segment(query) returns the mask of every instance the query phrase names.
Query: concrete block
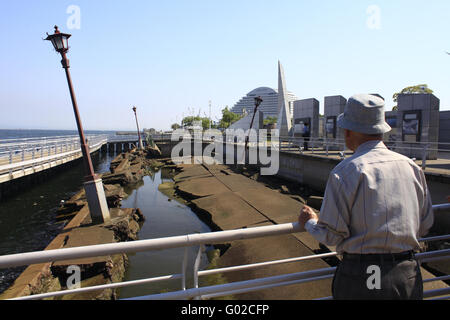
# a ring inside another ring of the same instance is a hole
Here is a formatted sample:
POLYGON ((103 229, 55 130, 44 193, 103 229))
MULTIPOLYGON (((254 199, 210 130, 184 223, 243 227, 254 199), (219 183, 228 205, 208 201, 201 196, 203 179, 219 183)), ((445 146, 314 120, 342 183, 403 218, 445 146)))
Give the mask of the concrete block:
POLYGON ((424 110, 431 109, 430 99, 430 95, 426 94, 414 94, 413 96, 412 94, 413 106, 413 110, 424 110))
POLYGON ((110 220, 109 210, 107 204, 103 186, 101 178, 96 180, 87 182, 84 183, 84 187, 86 192, 86 196, 88 201, 89 209, 91 215, 92 221, 96 223, 101 222, 105 222, 110 220))
POLYGON ((435 110, 439 111, 440 107, 440 99, 435 96, 432 93, 430 96, 430 101, 431 109, 434 110, 435 110))
POLYGON ((397 111, 385 111, 385 117, 392 117, 397 115, 397 111))
POLYGON ((408 95, 399 94, 401 95, 398 95, 398 102, 397 100, 398 105, 398 109, 399 111, 403 111, 412 110, 413 106, 413 99, 412 95, 408 94, 408 95))
POLYGON ((338 105, 343 104, 345 105, 347 101, 347 99, 340 95, 336 95, 334 96, 326 96, 324 99, 325 106, 326 105, 338 105))
POLYGON ((431 127, 428 129, 429 137, 430 137, 435 139, 435 141, 438 141, 439 129, 439 127, 434 126, 436 127, 431 127))
POLYGON ((330 106, 338 103, 334 101, 336 101, 336 96, 327 96, 325 97, 324 98, 324 105, 326 106, 330 106))
POLYGON ((422 122, 423 126, 430 126, 428 127, 434 126, 438 126, 439 124, 439 112, 435 110, 423 110, 422 115, 422 122))
POLYGON ((439 117, 440 121, 450 120, 450 111, 439 111, 439 117))

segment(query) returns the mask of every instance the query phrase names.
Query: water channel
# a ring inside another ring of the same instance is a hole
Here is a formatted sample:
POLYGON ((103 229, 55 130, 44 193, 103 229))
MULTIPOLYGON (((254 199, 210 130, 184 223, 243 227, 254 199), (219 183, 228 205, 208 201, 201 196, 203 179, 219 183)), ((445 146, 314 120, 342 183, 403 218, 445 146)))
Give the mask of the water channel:
MULTIPOLYGON (((143 182, 132 192, 128 198, 122 201, 122 208, 140 208, 146 219, 138 235, 140 240, 166 237, 196 233, 211 232, 210 228, 201 221, 189 207, 174 200, 170 201, 168 197, 158 190, 159 183, 172 180, 164 175, 164 171, 159 170, 152 175, 144 177, 143 182)), ((185 248, 136 253, 128 255, 130 263, 128 267, 124 281, 134 280, 181 273, 185 248)), ((119 292, 119 298, 125 298, 181 289, 181 279, 122 288, 119 292)), ((191 287, 193 282, 192 278, 194 261, 199 247, 193 247, 188 249, 187 277, 186 281, 187 287, 191 287)), ((200 269, 206 266, 208 262, 205 252, 203 254, 200 269)))
MULTIPOLYGON (((51 176, 43 183, 35 185, 0 203, 0 255, 43 250, 62 229, 64 225, 55 221, 57 210, 62 200, 67 200, 82 188, 83 166, 81 161, 63 172, 51 176)), ((147 239, 210 231, 209 227, 199 220, 189 207, 174 200, 170 201, 168 197, 158 190, 159 183, 171 180, 159 171, 152 175, 144 177, 142 182, 134 186, 128 191, 130 196, 122 201, 122 208, 140 208, 146 219, 139 233, 139 239, 147 239)), ((180 273, 185 249, 172 249, 170 250, 129 254, 129 264, 124 281, 180 273)), ((124 288, 119 291, 120 298, 156 293, 169 290, 179 290, 181 286, 181 280, 172 280, 160 283, 124 288)), ((26 267, 20 267, 0 270, 0 293, 7 289, 26 267)), ((116 155, 97 152, 92 157, 96 173, 101 173, 109 171, 109 164, 116 155)), ((198 248, 189 248, 188 253, 188 273, 192 275, 192 268, 198 248)), ((192 276, 187 275, 187 286, 192 285, 192 276)), ((203 255, 201 268, 207 264, 207 258, 203 255)))
MULTIPOLYGON (((7 199, 0 201, 0 255, 3 255, 43 250, 61 230, 64 225, 55 221, 57 210, 62 200, 67 200, 82 188, 83 166, 81 161, 77 161, 73 166, 69 167, 63 172, 57 173, 48 177, 44 183, 36 184, 7 199)), ((7 289, 26 267, 17 267, 19 268, 0 269, 0 293, 7 289)), ((109 171, 109 164, 114 156, 98 152, 92 155, 93 164, 96 172, 101 173, 109 171)))

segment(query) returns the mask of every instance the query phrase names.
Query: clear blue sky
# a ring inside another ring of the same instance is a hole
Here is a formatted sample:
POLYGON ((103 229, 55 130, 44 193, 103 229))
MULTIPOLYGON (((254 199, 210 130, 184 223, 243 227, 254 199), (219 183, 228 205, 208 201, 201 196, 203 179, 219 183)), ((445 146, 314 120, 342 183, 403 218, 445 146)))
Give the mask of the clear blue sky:
POLYGON ((191 108, 209 114, 208 101, 212 99, 213 115, 218 117, 224 105, 232 106, 243 96, 258 86, 277 87, 277 60, 284 66, 288 89, 303 99, 314 97, 320 101, 322 113, 324 96, 340 94, 347 97, 355 93, 379 93, 387 99, 387 109, 393 108, 392 95, 406 86, 427 83, 441 101, 441 110, 450 110, 450 56, 444 52, 450 50, 450 0, 419 1, 415 0, 375 1, 351 0, 235 1, 196 0, 184 1, 111 1, 4 0, 0 2, 0 33, 2 41, 0 53, 0 128, 76 129, 66 82, 59 55, 53 51, 50 43, 42 40, 47 32, 52 33, 56 23, 62 31, 71 33, 69 57, 72 75, 84 127, 93 130, 132 130, 135 126, 131 106, 137 105, 141 127, 167 129, 191 108), (67 10, 71 4, 80 8, 80 20, 67 10), (379 10, 379 19, 367 8, 375 4, 379 10), (80 29, 69 28, 78 20, 80 29))

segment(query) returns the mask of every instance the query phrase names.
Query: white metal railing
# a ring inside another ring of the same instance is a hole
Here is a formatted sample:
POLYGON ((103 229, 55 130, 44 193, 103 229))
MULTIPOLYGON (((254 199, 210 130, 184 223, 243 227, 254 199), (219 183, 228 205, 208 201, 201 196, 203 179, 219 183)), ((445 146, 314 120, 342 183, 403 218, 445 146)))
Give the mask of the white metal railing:
MULTIPOLYGON (((108 143, 123 142, 137 142, 138 140, 138 135, 130 134, 128 135, 123 135, 109 136, 108 141, 108 143)), ((141 137, 144 141, 148 135, 152 140, 171 140, 172 135, 171 133, 157 134, 151 134, 149 135, 145 133, 141 133, 141 137)))
MULTIPOLYGON (((81 155, 79 136, 73 135, 68 136, 42 137, 32 138, 10 139, 4 139, 0 140, 0 176, 2 177, 0 183, 6 181, 42 170, 48 167, 49 163, 65 159, 72 159, 81 155)), ((95 151, 105 144, 110 143, 134 143, 138 140, 138 136, 128 135, 117 136, 109 135, 86 135, 91 152, 95 151)), ((162 137, 167 139, 167 135, 162 137)))
MULTIPOLYGON (((46 137, 38 138, 12 139, 0 140, 0 162, 6 158, 8 159, 7 163, 11 163, 36 158, 43 156, 47 156, 54 154, 62 153, 70 150, 74 150, 80 147, 79 136, 65 136, 63 137, 46 137)), ((100 141, 104 141, 108 137, 105 135, 87 135, 86 138, 90 145, 95 145, 100 141)))
MULTIPOLYGON (((225 284, 203 287, 198 287, 198 277, 207 275, 260 268, 271 265, 289 263, 335 256, 335 252, 244 265, 208 270, 199 270, 201 255, 205 245, 222 244, 237 240, 251 239, 261 237, 288 234, 301 231, 297 222, 284 224, 199 234, 194 234, 128 242, 105 244, 72 248, 49 250, 0 256, 0 268, 6 268, 41 263, 100 256, 184 247, 185 251, 181 273, 150 278, 61 291, 16 298, 20 300, 40 299, 70 294, 132 286, 167 280, 181 279, 181 290, 177 291, 132 298, 130 299, 181 299, 200 298, 207 299, 215 297, 265 289, 274 287, 327 279, 333 276, 335 268, 326 268, 262 278, 253 279, 225 284), (199 246, 194 265, 194 288, 186 288, 187 249, 192 246, 199 246)), ((444 249, 416 254, 416 258, 422 262, 426 262, 450 258, 450 249, 444 249)), ((450 293, 450 288, 425 292, 426 297, 442 296, 443 294, 450 293)), ((420 242, 450 239, 450 234, 420 239, 420 242)), ((434 212, 450 211, 450 204, 433 205, 434 212)), ((448 275, 426 280, 426 282, 446 280, 448 275)))
MULTIPOLYGON (((80 142, 78 137, 74 136, 66 136, 66 137, 31 139, 32 138, 14 144, 5 140, 0 145, 0 174, 8 174, 12 178, 14 172, 21 171, 25 174, 25 169, 32 168, 34 173, 34 169, 52 162, 71 157, 81 154, 80 142)), ((89 135, 86 136, 91 152, 98 150, 101 146, 107 142, 107 135, 89 135)), ((20 139, 12 139, 16 141, 20 139)))
POLYGON ((108 139, 108 143, 117 143, 124 142, 122 143, 131 142, 137 142, 138 140, 138 136, 136 135, 121 135, 117 136, 109 136, 108 139))

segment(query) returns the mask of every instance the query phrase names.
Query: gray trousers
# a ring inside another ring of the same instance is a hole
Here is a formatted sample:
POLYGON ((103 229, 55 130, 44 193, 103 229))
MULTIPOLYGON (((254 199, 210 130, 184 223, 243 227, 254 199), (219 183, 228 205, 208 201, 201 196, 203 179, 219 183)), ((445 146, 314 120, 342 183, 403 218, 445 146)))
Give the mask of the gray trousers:
POLYGON ((381 259, 377 257, 359 259, 356 257, 349 258, 345 256, 337 268, 334 276, 332 286, 333 298, 337 300, 365 300, 380 299, 395 300, 399 299, 410 300, 423 300, 423 286, 419 263, 413 258, 397 261, 390 259, 381 259))

